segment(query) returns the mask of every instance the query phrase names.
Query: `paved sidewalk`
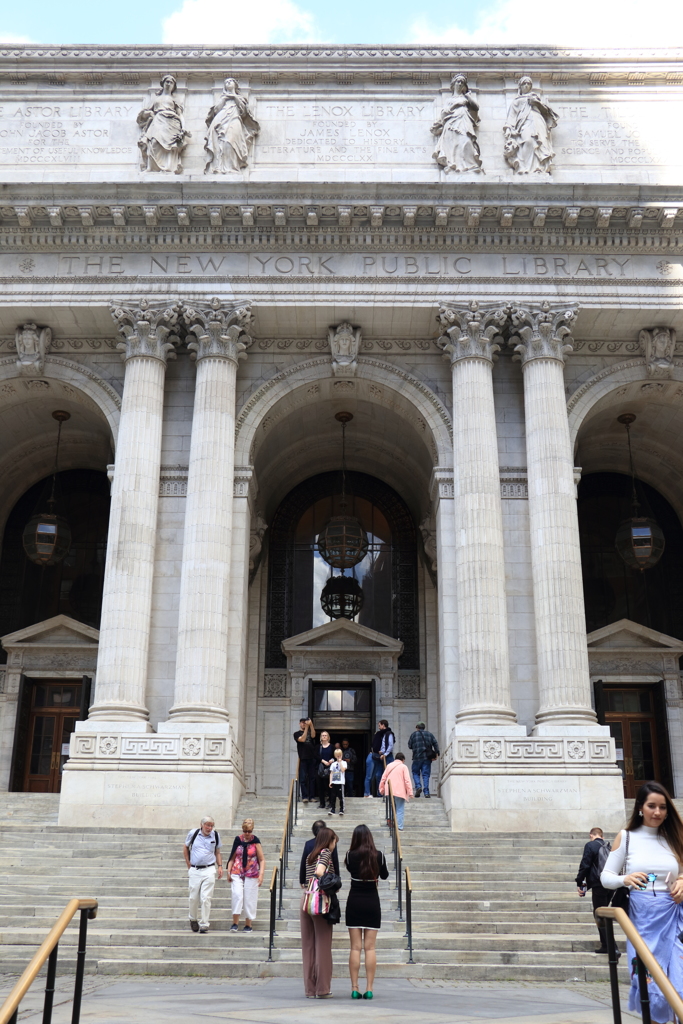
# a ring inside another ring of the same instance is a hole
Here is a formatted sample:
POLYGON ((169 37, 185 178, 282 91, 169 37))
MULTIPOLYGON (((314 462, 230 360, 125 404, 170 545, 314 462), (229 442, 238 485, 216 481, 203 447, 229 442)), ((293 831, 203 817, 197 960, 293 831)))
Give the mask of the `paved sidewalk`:
MULTIPOLYGON (((374 1001, 351 1001, 348 980, 333 980, 333 998, 324 1002, 304 999, 301 982, 292 978, 237 981, 210 979, 86 977, 81 1021, 86 1024, 185 1024, 189 1021, 243 1022, 250 1024, 319 1024, 321 1017, 334 1020, 336 1024, 359 1024, 360 1017, 379 1024, 413 1024, 428 1017, 430 1024, 591 1024, 613 1024, 608 984, 546 985, 503 983, 456 984, 424 981, 377 981, 374 1001)), ((59 978, 53 1024, 70 1024, 72 977, 59 978)), ((42 1018, 42 994, 39 987, 26 1001, 19 1019, 33 1024, 42 1018)), ((4 997, 15 979, 2 978, 1 992, 4 997)), ((624 1012, 624 1022, 637 1021, 641 1018, 624 1012)), ((623 990, 622 1007, 627 1004, 623 990)))

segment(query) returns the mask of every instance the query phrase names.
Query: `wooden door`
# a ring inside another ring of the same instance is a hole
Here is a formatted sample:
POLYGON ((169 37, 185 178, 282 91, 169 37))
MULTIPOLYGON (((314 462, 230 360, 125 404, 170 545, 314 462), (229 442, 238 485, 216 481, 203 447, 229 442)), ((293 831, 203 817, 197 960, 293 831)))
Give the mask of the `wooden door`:
POLYGON ((79 715, 81 692, 81 683, 66 681, 41 681, 33 687, 23 788, 25 792, 58 793, 61 788, 61 778, 64 764, 68 758, 69 741, 79 715))
POLYGON ((622 688, 604 686, 605 706, 605 722, 609 727, 617 749, 617 762, 622 771, 625 798, 634 798, 641 785, 648 781, 660 781, 660 763, 652 688, 647 686, 622 688))

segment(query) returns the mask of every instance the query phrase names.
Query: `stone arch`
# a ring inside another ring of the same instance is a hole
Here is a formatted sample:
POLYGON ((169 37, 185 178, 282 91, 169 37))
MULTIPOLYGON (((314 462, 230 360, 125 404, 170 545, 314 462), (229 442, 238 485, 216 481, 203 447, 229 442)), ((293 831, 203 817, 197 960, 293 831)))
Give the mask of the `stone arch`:
MULTIPOLYGON (((390 363, 368 357, 359 357, 354 378, 333 380, 333 385, 360 382, 366 383, 373 401, 381 407, 390 408, 397 398, 409 404, 424 423, 429 435, 433 464, 446 468, 452 466, 452 423, 447 409, 431 389, 422 381, 390 363)), ((276 405, 299 390, 331 379, 331 358, 327 355, 292 365, 266 382, 249 397, 240 411, 236 423, 236 465, 252 465, 256 454, 255 445, 258 431, 276 405)), ((302 396, 302 405, 307 400, 302 396)))

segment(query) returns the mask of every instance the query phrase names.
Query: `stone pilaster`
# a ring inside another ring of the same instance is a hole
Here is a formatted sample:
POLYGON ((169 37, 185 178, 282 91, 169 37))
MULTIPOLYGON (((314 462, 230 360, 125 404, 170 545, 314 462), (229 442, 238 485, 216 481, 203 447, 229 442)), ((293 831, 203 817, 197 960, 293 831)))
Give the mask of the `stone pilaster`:
POLYGON ((252 318, 249 306, 225 307, 215 298, 207 308, 184 308, 183 316, 195 339, 188 346, 196 356, 197 372, 188 477, 187 500, 181 576, 174 704, 170 711, 171 722, 228 722, 226 685, 233 507, 234 449, 237 360, 245 357, 251 339, 247 331, 252 318))
POLYGON ((438 613, 440 720, 446 733, 450 732, 454 722, 458 706, 458 677, 459 673, 456 564, 453 505, 453 478, 451 470, 434 469, 431 483, 430 494, 435 516, 438 576, 437 581, 438 613))
POLYGON ((175 355, 173 330, 179 316, 175 307, 153 307, 143 298, 138 308, 112 307, 112 315, 125 340, 118 345, 126 366, 111 502, 97 669, 96 701, 90 711, 89 722, 95 724, 100 720, 126 722, 148 729, 145 693, 151 614, 153 574, 156 539, 165 373, 168 358, 175 355))
POLYGON ((535 733, 556 733, 559 727, 596 726, 596 718, 591 703, 580 549, 572 451, 568 424, 563 374, 565 357, 572 349, 570 327, 577 313, 565 307, 552 309, 545 303, 538 309, 512 309, 511 316, 515 335, 509 340, 523 366, 531 553, 540 697, 535 733))
POLYGON ((454 525, 459 662, 459 708, 456 718, 457 725, 482 731, 492 728, 516 726, 516 716, 511 706, 503 533, 497 440, 492 381, 492 363, 502 341, 499 333, 507 318, 506 309, 480 310, 476 301, 467 309, 442 308, 438 318, 444 332, 440 344, 451 361, 453 394, 454 525))

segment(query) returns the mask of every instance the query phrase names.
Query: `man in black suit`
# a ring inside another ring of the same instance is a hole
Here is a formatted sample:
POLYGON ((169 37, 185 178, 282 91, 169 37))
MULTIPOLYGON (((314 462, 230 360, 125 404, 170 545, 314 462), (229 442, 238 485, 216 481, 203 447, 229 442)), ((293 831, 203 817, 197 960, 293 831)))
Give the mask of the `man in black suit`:
MULTIPOLYGON (((314 822, 312 826, 313 838, 309 840, 305 843, 302 855, 300 867, 300 883, 302 888, 306 888, 306 860, 308 856, 312 851, 315 845, 316 838, 321 828, 327 828, 328 826, 324 820, 319 819, 314 822)), ((340 874, 337 850, 336 847, 332 852, 332 863, 335 874, 340 874)))
MULTIPOLYGON (((579 896, 584 896, 583 886, 591 890, 594 915, 597 908, 608 906, 614 894, 614 890, 603 888, 600 879, 599 852, 605 845, 602 829, 596 827, 589 832, 589 842, 585 845, 582 859, 576 879, 579 896)), ((594 953, 607 954, 605 926, 603 919, 595 917, 596 925, 598 929, 600 938, 600 946, 594 953)))

